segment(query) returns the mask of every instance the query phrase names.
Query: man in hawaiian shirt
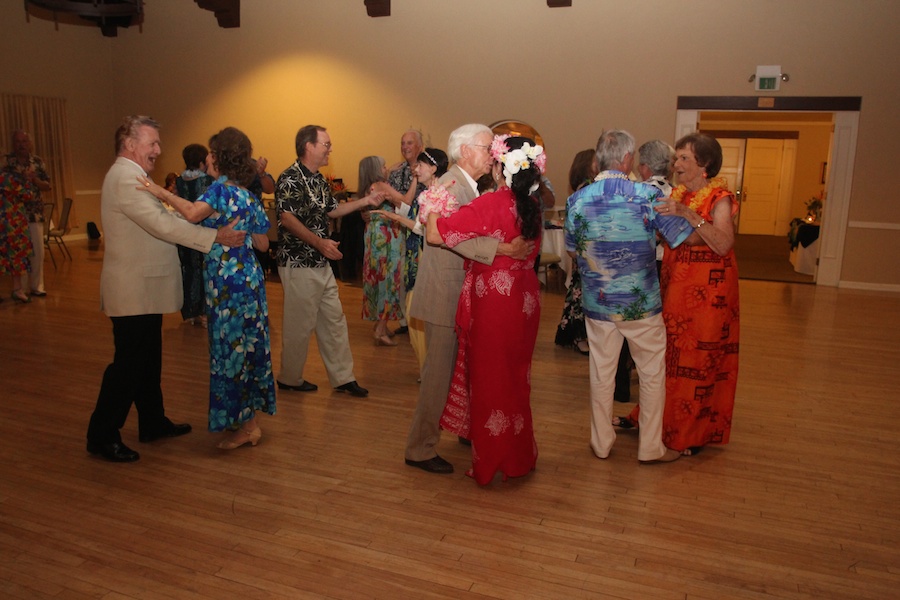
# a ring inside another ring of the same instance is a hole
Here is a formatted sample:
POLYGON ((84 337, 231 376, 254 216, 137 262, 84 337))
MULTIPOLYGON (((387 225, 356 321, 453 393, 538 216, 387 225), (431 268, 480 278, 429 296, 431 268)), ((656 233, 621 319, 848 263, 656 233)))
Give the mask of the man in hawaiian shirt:
MULTIPOLYGON (((409 129, 401 137, 400 149, 404 160, 392 167, 388 177, 388 184, 401 195, 405 196, 412 183, 419 154, 424 150, 424 143, 421 131, 409 129)), ((410 205, 404 202, 394 210, 403 217, 409 217, 410 205)), ((400 327, 393 333, 398 334, 408 334, 408 325, 405 316, 400 321, 400 327)), ((401 286, 400 291, 400 307, 406 307, 406 288, 401 286)), ((418 191, 424 190, 424 186, 417 183, 418 191)), ((404 227, 403 232, 404 237, 410 233, 404 227)))
POLYGON ((662 440, 662 418, 665 402, 665 363, 666 335, 655 259, 656 231, 660 232, 672 248, 681 244, 692 232, 691 226, 684 218, 660 215, 653 208, 660 196, 659 189, 646 184, 633 182, 628 177, 634 162, 634 137, 622 130, 609 130, 601 135, 596 151, 600 172, 594 182, 569 197, 565 231, 566 250, 577 262, 582 278, 582 298, 589 343, 592 426, 591 447, 597 458, 608 458, 616 436, 612 423, 614 379, 623 339, 627 340, 640 377, 640 435, 638 458, 642 463, 670 462, 678 459, 681 453, 666 448, 662 440))
POLYGON ((51 187, 50 180, 41 158, 32 154, 33 144, 29 134, 20 128, 12 133, 13 153, 6 155, 6 169, 23 180, 24 184, 32 189, 31 200, 24 204, 29 223, 29 234, 32 244, 34 256, 31 262, 31 271, 29 280, 32 297, 46 297, 43 276, 44 248, 44 222, 42 192, 50 191, 51 187))
POLYGON ((315 331, 319 348, 332 388, 359 397, 366 397, 369 391, 358 384, 354 375, 347 326, 334 275, 328 261, 342 259, 338 243, 329 237, 329 221, 365 207, 374 207, 382 202, 382 194, 374 193, 359 199, 340 203, 333 196, 329 184, 318 169, 327 165, 332 148, 330 137, 324 126, 308 125, 299 130, 294 141, 298 159, 281 174, 275 187, 279 245, 276 257, 279 275, 284 289, 284 311, 281 371, 276 379, 279 389, 306 392, 316 391, 318 387, 303 377, 311 333, 315 331))

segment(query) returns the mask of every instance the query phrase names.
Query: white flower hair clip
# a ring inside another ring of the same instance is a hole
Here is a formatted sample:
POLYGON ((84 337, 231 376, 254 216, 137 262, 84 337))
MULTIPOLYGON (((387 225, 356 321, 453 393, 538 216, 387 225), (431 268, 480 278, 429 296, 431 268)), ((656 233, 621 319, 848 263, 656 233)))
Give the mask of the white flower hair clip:
MULTIPOLYGON (((521 148, 510 150, 506 142, 510 135, 495 135, 489 150, 492 157, 503 165, 503 173, 507 187, 511 187, 513 175, 524 169, 529 169, 533 165, 542 175, 545 171, 546 163, 546 155, 541 145, 535 145, 525 142, 521 148)), ((536 183, 530 191, 534 192, 538 187, 536 183)))

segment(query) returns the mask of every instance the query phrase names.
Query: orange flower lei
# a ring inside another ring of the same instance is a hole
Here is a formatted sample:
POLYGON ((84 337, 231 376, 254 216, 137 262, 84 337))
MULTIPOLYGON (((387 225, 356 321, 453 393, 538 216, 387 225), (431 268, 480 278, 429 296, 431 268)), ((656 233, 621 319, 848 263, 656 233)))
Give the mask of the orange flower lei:
MULTIPOLYGON (((712 193, 719 188, 727 189, 727 180, 723 177, 715 177, 708 182, 708 184, 696 192, 690 199, 688 205, 690 208, 699 214, 701 208, 712 193)), ((671 196, 673 199, 683 203, 683 198, 686 193, 690 193, 684 185, 680 185, 673 190, 671 196)))

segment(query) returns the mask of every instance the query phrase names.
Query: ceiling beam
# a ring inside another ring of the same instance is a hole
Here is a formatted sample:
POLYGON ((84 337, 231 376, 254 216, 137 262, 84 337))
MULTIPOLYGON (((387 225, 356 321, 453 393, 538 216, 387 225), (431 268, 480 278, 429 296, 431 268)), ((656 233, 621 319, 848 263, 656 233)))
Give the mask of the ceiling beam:
POLYGON ((390 16, 391 12, 391 0, 364 0, 368 16, 373 17, 383 17, 390 16))
POLYGON ((548 7, 572 7, 572 0, 547 0, 548 7))

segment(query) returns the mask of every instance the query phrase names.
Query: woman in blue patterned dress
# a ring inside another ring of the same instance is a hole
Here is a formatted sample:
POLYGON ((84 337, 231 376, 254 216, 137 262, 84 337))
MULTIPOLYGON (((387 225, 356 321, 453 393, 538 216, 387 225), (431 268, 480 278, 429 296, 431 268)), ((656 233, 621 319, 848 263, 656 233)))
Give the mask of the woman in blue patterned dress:
POLYGON ((249 139, 239 130, 229 127, 210 138, 210 152, 207 158, 207 172, 217 180, 193 203, 177 196, 146 179, 140 178, 147 190, 173 207, 190 221, 217 228, 238 220, 236 228, 250 233, 243 246, 227 247, 215 243, 204 259, 210 357, 210 393, 209 430, 229 432, 217 447, 230 450, 249 443, 255 446, 261 437, 261 431, 255 418, 257 410, 274 415, 276 397, 270 350, 270 342, 264 273, 252 249, 267 250, 269 221, 262 205, 247 189, 256 172, 251 159, 252 148, 249 139))

